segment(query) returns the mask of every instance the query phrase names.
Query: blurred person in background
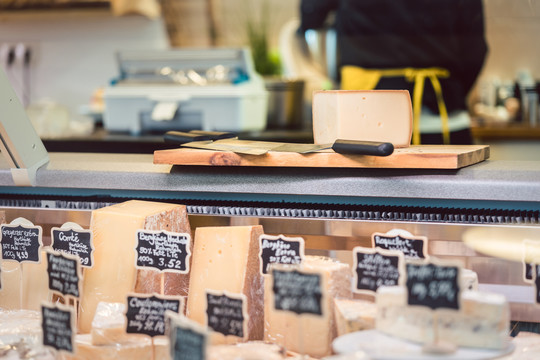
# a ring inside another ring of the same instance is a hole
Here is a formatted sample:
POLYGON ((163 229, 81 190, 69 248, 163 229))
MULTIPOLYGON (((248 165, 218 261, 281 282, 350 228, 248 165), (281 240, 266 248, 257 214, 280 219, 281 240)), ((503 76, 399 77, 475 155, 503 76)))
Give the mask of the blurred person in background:
POLYGON ((299 33, 307 30, 325 28, 330 14, 335 14, 333 23, 337 36, 338 46, 337 63, 339 67, 341 90, 408 89, 412 96, 414 120, 413 127, 413 144, 469 144, 473 142, 470 130, 470 117, 467 109, 466 98, 483 66, 488 49, 484 32, 484 17, 482 0, 301 0, 300 8, 301 22, 299 33))

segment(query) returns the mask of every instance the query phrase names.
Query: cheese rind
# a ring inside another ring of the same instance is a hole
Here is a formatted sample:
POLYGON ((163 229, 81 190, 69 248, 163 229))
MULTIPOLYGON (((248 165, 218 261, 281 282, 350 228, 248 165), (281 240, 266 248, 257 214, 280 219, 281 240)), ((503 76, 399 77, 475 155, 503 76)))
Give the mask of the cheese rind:
MULTIPOLYGON (((263 335, 263 279, 259 272, 259 237, 264 232, 261 225, 255 226, 199 227, 195 231, 190 284, 186 314, 191 319, 202 325, 206 325, 206 290, 217 292, 225 291, 232 294, 245 294, 247 301, 247 313, 248 317, 247 330, 243 340, 261 340, 263 335)), ((240 339, 230 336, 226 337, 213 331, 211 338, 212 343, 236 342, 240 339)))
POLYGON ((388 142, 392 143, 395 147, 409 147, 412 134, 412 107, 409 92, 405 90, 375 90, 367 91, 345 90, 331 90, 329 91, 315 91, 313 95, 313 128, 314 140, 316 144, 332 143, 337 139, 388 142))
MULTIPOLYGON (((137 278, 137 272, 135 267, 136 251, 136 232, 141 229, 154 230, 166 230, 173 231, 181 227, 188 220, 177 216, 185 206, 155 202, 133 200, 92 211, 91 230, 93 234, 94 254, 94 267, 85 269, 82 294, 80 305, 79 332, 84 333, 89 333, 96 308, 99 302, 124 302, 128 293, 134 292, 137 278)), ((138 289, 143 292, 142 286, 138 289)))
POLYGON ((361 330, 373 329, 375 326, 375 320, 377 311, 375 303, 366 300, 352 299, 340 299, 336 298, 334 301, 334 309, 336 320, 337 332, 337 336, 345 335, 345 334, 361 330))
POLYGON ((304 272, 320 274, 322 283, 321 284, 323 295, 321 300, 322 316, 310 314, 298 315, 289 311, 274 310, 274 304, 273 283, 271 275, 265 276, 265 341, 276 343, 292 351, 309 355, 315 357, 322 357, 332 354, 331 343, 337 334, 334 312, 334 298, 352 298, 351 273, 349 265, 324 257, 306 256, 304 262, 296 267, 304 272))
POLYGON ((460 300, 461 304, 460 310, 444 309, 438 309, 436 318, 432 310, 426 307, 407 305, 406 287, 395 286, 378 288, 376 300, 377 308, 376 329, 384 333, 417 342, 425 343, 434 341, 433 322, 436 319, 436 326, 440 339, 454 344, 458 346, 497 349, 505 348, 508 344, 510 317, 509 307, 505 297, 499 294, 494 294, 476 291, 462 291, 460 300))

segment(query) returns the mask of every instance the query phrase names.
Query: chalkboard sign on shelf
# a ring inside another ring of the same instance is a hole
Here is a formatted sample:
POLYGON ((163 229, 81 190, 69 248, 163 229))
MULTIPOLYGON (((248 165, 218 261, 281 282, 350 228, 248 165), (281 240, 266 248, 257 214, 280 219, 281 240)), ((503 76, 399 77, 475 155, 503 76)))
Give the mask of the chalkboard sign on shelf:
POLYGON ((191 245, 191 238, 190 234, 184 233, 178 233, 163 231, 140 230, 137 232, 136 259, 136 267, 141 268, 145 268, 150 267, 162 271, 181 273, 185 274, 189 272, 189 261, 191 254, 190 243, 191 245))
POLYGON ((268 274, 268 266, 271 264, 300 264, 303 260, 305 256, 304 243, 304 239, 300 237, 287 237, 283 235, 275 236, 264 234, 259 237, 260 253, 259 251, 260 263, 260 271, 263 275, 268 274))
POLYGON ((535 292, 535 302, 540 305, 540 265, 536 265, 534 266, 535 272, 535 278, 534 282, 535 292))
POLYGON ((522 258, 523 266, 523 278, 525 282, 530 283, 534 283, 535 279, 535 264, 540 264, 540 241, 530 240, 532 239, 524 239, 523 242, 523 260, 522 258))
POLYGON ((85 230, 77 224, 71 223, 66 223, 59 228, 54 226, 51 230, 51 247, 56 251, 80 257, 80 263, 82 267, 92 268, 93 264, 93 251, 94 251, 92 239, 92 232, 89 230, 85 230))
POLYGON ((406 283, 409 305, 419 305, 428 307, 432 309, 444 308, 455 309, 459 309, 460 305, 460 286, 459 282, 460 276, 460 267, 456 264, 448 262, 436 261, 428 261, 430 262, 418 263, 410 262, 406 264, 406 283))
POLYGON ((525 263, 524 261, 523 266, 523 278, 524 282, 531 283, 533 283, 535 279, 534 276, 535 265, 530 263, 525 263))
POLYGON ((184 298, 180 297, 164 296, 155 294, 151 295, 133 294, 127 296, 127 305, 126 316, 127 320, 126 329, 126 333, 132 333, 145 334, 151 337, 165 335, 165 311, 171 311, 175 313, 183 312, 184 302, 184 298))
POLYGON ((6 261, 15 261, 20 263, 25 262, 32 262, 39 263, 41 260, 40 255, 43 244, 42 241, 42 228, 39 226, 34 226, 27 219, 26 222, 29 225, 23 225, 22 222, 15 221, 10 224, 4 224, 0 225, 0 240, 2 247, 2 259, 6 261))
POLYGON ((377 248, 354 247, 353 252, 353 272, 354 284, 353 291, 359 293, 369 293, 373 294, 381 286, 393 286, 402 284, 405 272, 404 267, 404 257, 402 252, 377 248))
POLYGON ((82 277, 79 257, 73 255, 47 250, 47 270, 50 290, 64 296, 71 296, 77 298, 80 296, 80 281, 82 277))
POLYGON ((310 314, 319 316, 323 316, 322 300, 324 295, 323 291, 321 274, 304 271, 298 268, 272 267, 271 271, 272 277, 272 288, 274 301, 273 305, 276 310, 290 311, 299 314, 310 314))
POLYGON ((42 325, 42 330, 43 334, 42 339, 44 346, 51 347, 61 352, 74 353, 75 320, 75 312, 73 308, 61 305, 61 304, 44 303, 41 305, 42 325))
POLYGON ((247 324, 249 320, 249 316, 247 312, 247 297, 243 294, 235 294, 227 292, 222 292, 206 290, 206 295, 207 305, 206 310, 207 326, 214 331, 222 334, 225 336, 233 336, 244 339, 247 334, 247 324))
POLYGON ((208 343, 209 333, 204 327, 194 321, 189 319, 183 315, 173 314, 167 311, 166 316, 169 320, 170 327, 168 333, 170 348, 171 360, 206 360, 206 356, 208 343))
POLYGON ((372 234, 372 246, 373 248, 377 247, 388 250, 397 250, 403 252, 404 256, 406 260, 412 260, 425 259, 428 257, 427 252, 427 238, 422 236, 409 236, 409 235, 399 231, 391 231, 387 233, 376 233, 372 234))

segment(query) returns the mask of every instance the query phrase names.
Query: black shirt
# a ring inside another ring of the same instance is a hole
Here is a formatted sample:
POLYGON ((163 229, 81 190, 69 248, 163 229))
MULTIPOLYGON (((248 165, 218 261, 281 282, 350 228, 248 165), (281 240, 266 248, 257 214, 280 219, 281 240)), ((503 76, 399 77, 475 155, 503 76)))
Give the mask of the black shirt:
MULTIPOLYGON (((484 35, 484 21, 482 0, 301 0, 301 31, 321 28, 330 12, 336 10, 335 27, 338 37, 338 65, 352 65, 368 68, 441 67, 449 70, 451 74, 450 79, 440 79, 446 105, 449 111, 466 109, 465 98, 472 87, 483 65, 487 50, 487 46, 484 35)), ((407 89, 412 93, 413 85, 402 77, 381 79, 376 89, 407 89)), ((437 102, 430 82, 426 80, 423 103, 435 112, 438 112, 437 102)))

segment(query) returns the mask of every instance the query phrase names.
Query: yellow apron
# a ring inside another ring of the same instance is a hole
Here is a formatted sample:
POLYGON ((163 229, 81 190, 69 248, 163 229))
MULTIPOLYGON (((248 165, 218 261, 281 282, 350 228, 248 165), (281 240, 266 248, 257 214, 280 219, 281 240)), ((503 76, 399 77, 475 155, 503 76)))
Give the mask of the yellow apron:
POLYGON ((442 94, 442 89, 438 78, 447 78, 450 74, 448 70, 436 67, 430 68, 409 68, 387 69, 367 69, 359 67, 346 65, 341 68, 341 89, 346 90, 370 90, 375 89, 381 77, 391 77, 404 76, 409 82, 414 82, 413 97, 413 133, 412 142, 415 146, 420 144, 420 119, 425 79, 429 77, 436 95, 442 124, 443 144, 450 144, 450 135, 448 123, 448 115, 442 94))

